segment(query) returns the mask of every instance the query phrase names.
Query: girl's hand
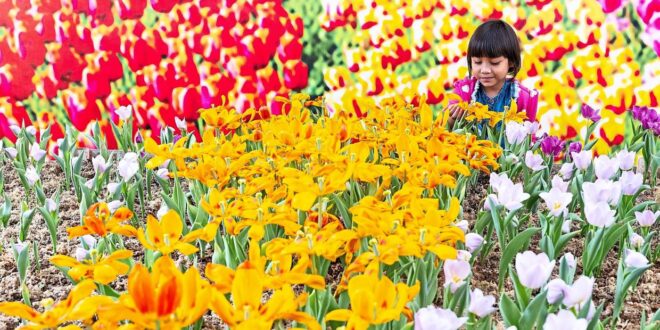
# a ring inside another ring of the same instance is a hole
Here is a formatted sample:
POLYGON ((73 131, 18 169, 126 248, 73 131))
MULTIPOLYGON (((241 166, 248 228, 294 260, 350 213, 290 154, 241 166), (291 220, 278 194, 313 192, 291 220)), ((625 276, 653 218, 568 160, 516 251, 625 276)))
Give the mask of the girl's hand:
POLYGON ((449 128, 452 128, 455 121, 463 116, 464 112, 464 111, 457 103, 449 105, 448 105, 445 111, 449 111, 449 117, 448 122, 449 128))

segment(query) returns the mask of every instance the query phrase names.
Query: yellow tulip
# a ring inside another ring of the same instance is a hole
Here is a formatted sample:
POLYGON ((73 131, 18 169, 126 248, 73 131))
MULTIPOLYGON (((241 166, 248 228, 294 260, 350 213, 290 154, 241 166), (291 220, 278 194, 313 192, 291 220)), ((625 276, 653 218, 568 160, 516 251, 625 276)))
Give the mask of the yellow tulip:
POLYGON ((130 237, 135 236, 136 231, 133 226, 121 224, 133 217, 133 213, 126 207, 122 207, 117 210, 111 215, 107 204, 103 203, 96 203, 89 208, 83 219, 83 225, 67 228, 67 231, 70 239, 86 235, 97 235, 103 237, 111 233, 117 234, 130 237))
POLYGON ((97 287, 92 280, 83 280, 76 285, 70 292, 66 299, 49 307, 42 313, 37 312, 32 308, 19 302, 0 302, 0 312, 11 316, 18 317, 27 321, 26 325, 20 327, 19 329, 33 329, 56 328, 60 325, 67 323, 76 321, 85 322, 91 319, 96 313, 98 307, 111 303, 111 298, 106 296, 90 296, 97 287))
POLYGON ((103 284, 108 284, 116 279, 120 275, 128 273, 129 269, 129 265, 118 260, 130 258, 134 252, 127 250, 118 250, 106 257, 99 255, 97 251, 93 250, 90 254, 90 258, 81 262, 71 257, 62 255, 56 255, 50 258, 51 263, 59 267, 69 267, 67 273, 75 281, 79 281, 83 279, 92 279, 96 282, 103 284))
POLYGON ((168 255, 177 250, 183 254, 188 255, 197 252, 198 248, 188 243, 197 239, 203 234, 202 230, 197 230, 189 233, 182 238, 183 224, 181 219, 176 211, 170 209, 159 221, 151 215, 147 216, 146 233, 144 229, 140 229, 137 234, 137 238, 144 247, 150 250, 157 251, 164 255, 168 255))
POLYGON ((208 291, 210 285, 201 278, 199 273, 195 267, 191 267, 183 274, 168 256, 163 256, 156 260, 151 273, 142 264, 137 264, 130 273, 128 280, 128 292, 120 296, 118 301, 98 311, 100 318, 115 324, 120 321, 127 320, 142 328, 151 329, 178 329, 189 325, 197 321, 208 309, 211 297, 208 291))
POLYGON ((348 285, 348 292, 351 304, 351 309, 340 309, 334 310, 327 314, 325 318, 326 321, 347 321, 347 329, 367 329, 370 325, 381 324, 391 321, 400 319, 401 315, 411 316, 410 309, 405 305, 416 296, 419 290, 419 281, 414 286, 409 287, 402 283, 394 284, 390 279, 385 276, 378 278, 377 274, 359 275, 352 278, 348 285))

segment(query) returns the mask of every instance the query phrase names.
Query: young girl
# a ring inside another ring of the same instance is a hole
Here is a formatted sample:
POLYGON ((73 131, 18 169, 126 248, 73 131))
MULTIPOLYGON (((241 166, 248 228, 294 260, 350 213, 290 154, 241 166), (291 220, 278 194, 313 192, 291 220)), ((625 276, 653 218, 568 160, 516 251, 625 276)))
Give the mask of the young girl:
MULTIPOLYGON (((519 40, 513 28, 508 24, 500 20, 493 20, 484 23, 477 28, 469 41, 468 48, 467 61, 469 72, 469 77, 458 81, 454 84, 454 93, 460 96, 463 101, 468 102, 474 101, 487 105, 491 111, 501 112, 513 102, 517 102, 517 110, 526 112, 528 120, 536 121, 538 94, 537 90, 530 90, 520 85, 515 77, 521 68, 521 48, 519 40)), ((450 112, 449 126, 453 126, 453 122, 464 114, 458 106, 457 101, 450 101, 446 110, 450 112)))

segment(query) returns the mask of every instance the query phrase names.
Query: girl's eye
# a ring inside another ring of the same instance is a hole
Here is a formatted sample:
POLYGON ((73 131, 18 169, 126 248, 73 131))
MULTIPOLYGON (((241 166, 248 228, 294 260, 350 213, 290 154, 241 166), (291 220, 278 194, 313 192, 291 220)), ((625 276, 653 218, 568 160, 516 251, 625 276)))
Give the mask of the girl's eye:
POLYGON ((495 65, 497 65, 501 63, 502 62, 493 62, 490 64, 495 65))

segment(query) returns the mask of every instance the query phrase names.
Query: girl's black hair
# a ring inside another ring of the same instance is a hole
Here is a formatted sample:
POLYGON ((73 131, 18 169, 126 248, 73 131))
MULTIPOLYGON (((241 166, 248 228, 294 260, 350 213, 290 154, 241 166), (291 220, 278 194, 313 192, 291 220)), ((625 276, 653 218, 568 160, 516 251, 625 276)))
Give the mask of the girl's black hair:
POLYGON ((508 24, 501 20, 491 20, 480 25, 474 32, 469 42, 468 47, 467 58, 469 73, 471 76, 472 66, 472 57, 488 57, 493 58, 502 56, 508 59, 511 66, 510 73, 515 77, 521 68, 521 47, 520 42, 513 28, 508 24))

